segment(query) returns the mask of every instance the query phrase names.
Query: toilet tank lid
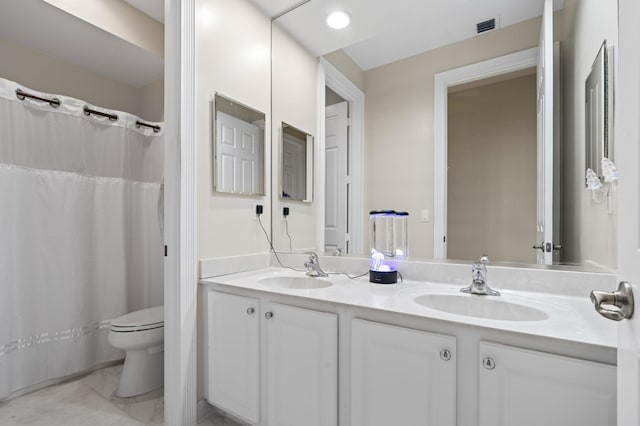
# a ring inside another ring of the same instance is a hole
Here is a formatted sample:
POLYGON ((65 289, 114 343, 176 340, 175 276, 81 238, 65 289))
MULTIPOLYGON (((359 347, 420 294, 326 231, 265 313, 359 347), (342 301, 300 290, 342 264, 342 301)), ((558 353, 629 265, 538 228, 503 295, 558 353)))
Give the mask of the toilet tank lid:
POLYGON ((151 325, 161 323, 164 321, 164 310, 163 306, 157 306, 159 307, 150 308, 137 311, 126 314, 111 321, 111 326, 124 327, 130 327, 151 325))

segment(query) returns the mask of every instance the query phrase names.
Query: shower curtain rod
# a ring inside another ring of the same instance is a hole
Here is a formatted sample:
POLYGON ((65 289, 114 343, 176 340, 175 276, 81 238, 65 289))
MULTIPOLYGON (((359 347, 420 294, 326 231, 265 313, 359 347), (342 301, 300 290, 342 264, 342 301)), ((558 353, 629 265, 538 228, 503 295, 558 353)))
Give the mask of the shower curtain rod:
POLYGON ((58 98, 51 98, 47 99, 36 95, 30 94, 18 88, 15 92, 18 99, 23 101, 25 98, 29 98, 37 100, 48 103, 53 107, 56 108, 60 106, 61 102, 58 98))
POLYGON ((157 125, 153 125, 139 121, 138 119, 136 122, 136 127, 138 127, 138 128, 142 126, 145 127, 152 129, 154 133, 156 133, 160 132, 161 128, 161 127, 157 125))
MULTIPOLYGON (((61 101, 57 98, 46 98, 28 93, 18 88, 15 92, 18 99, 23 100, 29 98, 48 103, 53 107, 56 108, 61 105, 61 101)), ((84 110, 84 114, 88 116, 92 114, 105 117, 112 121, 118 121, 118 115, 116 114, 104 112, 92 109, 85 105, 84 110)), ((161 128, 160 126, 146 123, 136 119, 136 127, 146 127, 152 129, 154 133, 160 132, 161 128)))
POLYGON ((84 110, 84 114, 88 116, 92 114, 107 118, 111 121, 117 121, 118 119, 118 115, 116 114, 104 112, 89 108, 89 107, 85 105, 83 109, 84 110))

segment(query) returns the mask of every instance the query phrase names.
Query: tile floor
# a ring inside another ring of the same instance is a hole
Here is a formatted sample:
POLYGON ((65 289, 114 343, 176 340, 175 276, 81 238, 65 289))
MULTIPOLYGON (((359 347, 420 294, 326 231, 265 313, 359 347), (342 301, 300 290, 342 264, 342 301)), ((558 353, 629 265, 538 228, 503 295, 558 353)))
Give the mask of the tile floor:
MULTIPOLYGON (((114 395, 122 368, 122 364, 99 370, 75 380, 56 385, 16 398, 0 405, 0 425, 6 426, 13 425, 78 426, 121 426, 164 425, 164 406, 163 389, 137 397, 129 398, 119 398, 114 395)), ((221 415, 213 415, 197 425, 200 426, 242 426, 232 420, 221 415)))

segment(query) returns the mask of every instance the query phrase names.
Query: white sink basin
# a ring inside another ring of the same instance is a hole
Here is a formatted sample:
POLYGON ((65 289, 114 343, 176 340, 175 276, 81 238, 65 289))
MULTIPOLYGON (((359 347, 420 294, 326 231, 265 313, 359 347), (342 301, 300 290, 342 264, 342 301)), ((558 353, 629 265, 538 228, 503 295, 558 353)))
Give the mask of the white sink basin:
POLYGON ((419 296, 414 299, 416 303, 427 308, 464 316, 506 321, 540 321, 548 318, 548 314, 539 309, 505 300, 500 296, 486 296, 459 294, 428 294, 419 296))
POLYGON ((264 278, 259 280, 259 284, 275 287, 289 289, 303 289, 307 290, 325 288, 333 285, 332 282, 325 279, 313 277, 303 276, 297 277, 286 276, 282 277, 274 277, 264 278))

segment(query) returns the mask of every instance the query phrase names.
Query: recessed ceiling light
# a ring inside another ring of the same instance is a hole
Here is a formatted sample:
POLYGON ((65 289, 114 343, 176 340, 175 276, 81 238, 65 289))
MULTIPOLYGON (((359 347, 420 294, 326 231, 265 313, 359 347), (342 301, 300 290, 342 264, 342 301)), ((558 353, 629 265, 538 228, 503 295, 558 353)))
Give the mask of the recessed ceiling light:
POLYGON ((334 29, 341 29, 345 28, 350 24, 351 18, 347 12, 343 11, 335 11, 330 13, 327 17, 326 21, 328 26, 334 29))

